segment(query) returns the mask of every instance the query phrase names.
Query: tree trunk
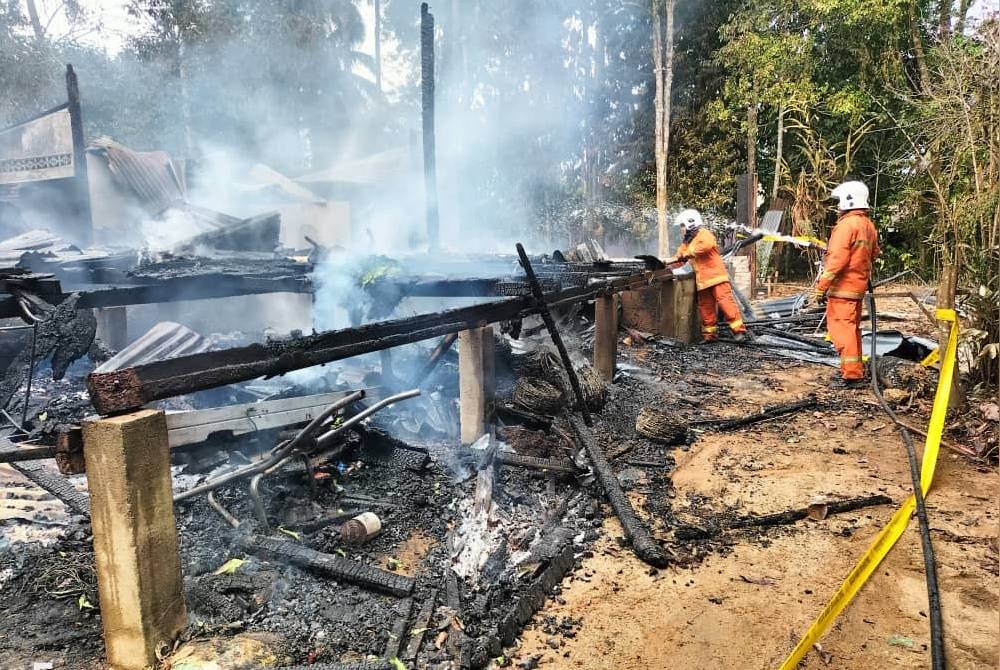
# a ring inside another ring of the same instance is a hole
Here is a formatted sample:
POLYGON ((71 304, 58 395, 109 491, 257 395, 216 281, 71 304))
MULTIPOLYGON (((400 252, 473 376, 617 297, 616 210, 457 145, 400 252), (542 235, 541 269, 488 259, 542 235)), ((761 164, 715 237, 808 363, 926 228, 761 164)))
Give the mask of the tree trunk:
POLYGON ((938 38, 942 43, 946 41, 950 35, 953 4, 952 0, 940 0, 939 13, 938 38))
POLYGON ((783 149, 784 119, 785 110, 783 105, 779 107, 776 152, 774 174, 771 197, 772 203, 778 198, 778 194, 782 167, 783 149))
MULTIPOLYGON (((754 102, 748 107, 747 114, 747 158, 746 169, 751 182, 755 181, 754 177, 756 174, 756 147, 758 130, 757 125, 757 108, 754 102)), ((755 209, 757 193, 753 191, 748 194, 748 199, 752 203, 751 207, 755 209)))
POLYGON ((667 220, 667 163, 669 152, 669 130, 671 93, 673 74, 672 64, 674 44, 673 28, 674 10, 677 0, 653 0, 654 52, 655 86, 655 121, 656 199, 658 230, 658 257, 667 259, 670 254, 667 220))
POLYGON ((959 8, 955 26, 955 33, 961 35, 964 33, 966 17, 972 0, 959 0, 959 8))
POLYGON ((380 93, 382 92, 381 53, 381 23, 380 0, 374 0, 374 54, 375 78, 376 90, 380 93))
POLYGON ((33 31, 37 40, 40 42, 44 40, 44 31, 41 24, 35 0, 26 0, 28 12, 33 31))
POLYGON ((188 79, 187 49, 184 31, 179 28, 178 33, 178 73, 181 101, 181 114, 183 126, 183 139, 186 159, 190 159, 194 156, 191 123, 191 112, 188 79))
POLYGON ((909 27, 911 40, 915 58, 917 63, 919 76, 918 89, 920 93, 924 92, 930 80, 930 75, 926 61, 922 39, 920 22, 918 14, 916 0, 910 3, 908 8, 909 16, 909 27))

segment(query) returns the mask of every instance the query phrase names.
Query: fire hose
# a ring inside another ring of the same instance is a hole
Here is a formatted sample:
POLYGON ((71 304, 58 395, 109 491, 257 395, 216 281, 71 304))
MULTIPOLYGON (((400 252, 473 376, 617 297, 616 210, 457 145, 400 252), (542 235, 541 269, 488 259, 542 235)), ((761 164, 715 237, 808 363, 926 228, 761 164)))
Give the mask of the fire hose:
POLYGON ((870 283, 867 298, 871 324, 871 352, 870 356, 871 388, 882 409, 896 425, 903 440, 907 455, 918 523, 927 585, 931 650, 931 667, 935 670, 943 670, 945 666, 941 602, 934 555, 921 480, 920 469, 918 465, 913 442, 909 431, 883 397, 879 384, 876 369, 877 356, 876 347, 877 315, 873 288, 870 283))

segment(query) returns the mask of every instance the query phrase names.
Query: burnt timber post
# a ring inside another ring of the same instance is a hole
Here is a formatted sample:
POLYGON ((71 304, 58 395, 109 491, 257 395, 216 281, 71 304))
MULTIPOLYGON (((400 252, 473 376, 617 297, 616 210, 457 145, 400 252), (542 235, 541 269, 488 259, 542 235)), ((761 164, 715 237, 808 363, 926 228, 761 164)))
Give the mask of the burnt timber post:
POLYGON ((157 647, 171 642, 187 623, 171 484, 168 435, 164 412, 160 410, 140 410, 132 413, 106 418, 90 418, 83 422, 84 456, 90 494, 95 561, 108 665, 112 670, 142 670, 157 664, 157 647))
POLYGON ((600 295, 595 300, 595 323, 594 356, 594 366, 603 379, 610 382, 613 378, 615 369, 617 354, 617 342, 618 320, 616 299, 614 295, 600 295))
POLYGON ((461 331, 458 338, 459 348, 460 433, 462 444, 472 444, 484 434, 490 409, 492 404, 494 365, 494 344, 492 327, 487 326, 461 331))
POLYGON ((90 203, 89 184, 86 160, 86 148, 83 129, 80 96, 77 77, 71 64, 67 64, 65 73, 73 150, 74 176, 73 180, 74 202, 74 210, 77 216, 78 226, 75 237, 77 242, 83 245, 91 245, 93 233, 93 224, 90 203))
POLYGON ((428 3, 424 2, 421 6, 421 22, 420 27, 421 51, 422 129, 426 219, 429 248, 432 253, 439 249, 439 217, 436 175, 435 110, 435 91, 434 16, 429 12, 428 3))

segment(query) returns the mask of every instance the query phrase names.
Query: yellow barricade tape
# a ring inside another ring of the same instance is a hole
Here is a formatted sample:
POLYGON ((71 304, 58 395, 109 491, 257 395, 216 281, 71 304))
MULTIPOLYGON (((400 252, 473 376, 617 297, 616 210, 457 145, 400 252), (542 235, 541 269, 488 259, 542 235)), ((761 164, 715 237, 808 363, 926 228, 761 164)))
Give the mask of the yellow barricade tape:
MULTIPOLYGON (((915 508, 915 498, 911 495, 882 530, 803 637, 781 665, 779 670, 793 670, 862 587, 906 529, 915 508)), ((938 309, 935 316, 938 320, 950 322, 950 330, 928 428, 922 461, 921 488, 925 496, 932 483, 947 411, 955 366, 958 337, 958 326, 956 312, 950 309, 938 309)))
POLYGON ((940 359, 940 347, 936 348, 921 361, 920 365, 926 367, 930 367, 934 366, 938 364, 940 359))
POLYGON ((789 242, 801 246, 814 246, 825 250, 827 247, 827 243, 817 238, 810 236, 796 236, 773 234, 768 234, 761 238, 762 241, 780 242, 789 242))

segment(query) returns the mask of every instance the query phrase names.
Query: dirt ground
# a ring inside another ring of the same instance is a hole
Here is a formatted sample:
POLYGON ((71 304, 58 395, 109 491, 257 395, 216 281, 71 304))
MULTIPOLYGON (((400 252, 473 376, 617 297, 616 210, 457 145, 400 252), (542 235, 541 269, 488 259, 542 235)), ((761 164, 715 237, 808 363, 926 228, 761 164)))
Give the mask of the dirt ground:
MULTIPOLYGON (((533 657, 545 668, 777 668, 911 489, 903 442, 866 391, 837 392, 848 410, 801 413, 733 433, 702 434, 689 451, 672 450, 676 457, 674 511, 680 519, 705 517, 706 505, 719 511, 736 506, 741 514, 778 512, 805 506, 821 498, 846 498, 882 493, 893 499, 891 504, 740 536, 731 530, 731 554, 714 553, 693 567, 652 570, 614 540, 622 532, 614 520, 606 522, 608 534, 535 618, 511 656, 515 665, 533 657), (546 621, 582 617, 582 626, 573 637, 553 637, 544 631, 546 621)), ((997 470, 942 449, 934 487, 927 500, 941 591, 948 666, 956 669, 997 667, 1000 584, 998 566, 997 470)), ((864 588, 820 640, 825 659, 812 650, 801 667, 813 669, 927 668, 930 661, 926 587, 916 520, 864 588)), ((825 387, 832 369, 808 363, 785 371, 762 370, 730 382, 729 407, 717 405, 718 412, 745 413, 765 396, 767 404, 793 400, 809 392, 831 398, 825 387)), ((906 418, 923 426, 927 417, 912 413, 906 418)))

